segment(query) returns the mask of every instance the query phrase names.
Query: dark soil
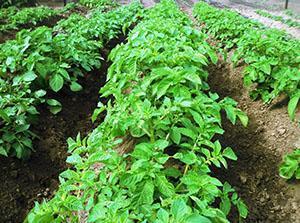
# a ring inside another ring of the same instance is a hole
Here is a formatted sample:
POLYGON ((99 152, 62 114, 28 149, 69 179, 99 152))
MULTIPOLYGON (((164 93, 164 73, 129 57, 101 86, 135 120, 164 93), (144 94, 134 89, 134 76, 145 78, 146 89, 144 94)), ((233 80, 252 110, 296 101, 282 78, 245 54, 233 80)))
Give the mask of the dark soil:
MULTIPOLYGON (((34 141, 35 151, 28 161, 23 161, 13 158, 8 158, 0 157, 0 168, 1 172, 0 179, 1 182, 0 187, 0 223, 18 223, 23 221, 27 213, 34 205, 34 201, 41 201, 45 198, 51 198, 58 187, 58 176, 63 170, 67 168, 65 161, 67 154, 67 138, 74 137, 80 132, 81 136, 86 136, 94 126, 91 121, 91 116, 99 100, 99 89, 104 85, 106 78, 106 72, 109 65, 107 62, 103 62, 102 68, 98 71, 94 71, 86 75, 80 82, 84 89, 80 92, 75 93, 66 88, 56 94, 51 94, 48 96, 59 100, 62 104, 63 108, 61 112, 56 115, 51 114, 47 108, 43 105, 39 107, 40 115, 37 123, 31 129, 40 137, 34 141)), ((124 39, 124 37, 119 40, 113 40, 108 45, 109 49, 113 48, 119 42, 124 39)), ((109 50, 107 50, 102 55, 106 60, 109 50)), ((106 99, 101 99, 102 103, 106 103, 106 99)))

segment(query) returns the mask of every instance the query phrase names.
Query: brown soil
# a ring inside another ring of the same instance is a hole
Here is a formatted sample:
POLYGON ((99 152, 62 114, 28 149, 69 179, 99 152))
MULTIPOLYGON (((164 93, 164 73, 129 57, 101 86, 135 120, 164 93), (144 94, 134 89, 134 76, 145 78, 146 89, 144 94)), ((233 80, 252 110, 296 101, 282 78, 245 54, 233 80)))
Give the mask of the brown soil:
MULTIPOLYGON (((286 100, 283 98, 279 99, 269 106, 265 105, 260 101, 254 101, 249 98, 249 90, 243 86, 242 77, 242 73, 243 67, 233 68, 231 64, 221 60, 216 66, 210 67, 209 74, 209 84, 213 92, 217 92, 222 97, 229 96, 237 101, 240 107, 249 117, 249 126, 246 128, 240 125, 234 126, 226 120, 223 125, 225 133, 220 139, 223 146, 229 146, 233 148, 238 157, 238 161, 230 164, 227 171, 219 171, 219 174, 223 180, 228 182, 235 187, 239 194, 245 201, 249 209, 249 216, 246 221, 250 223, 259 222, 269 223, 280 222, 300 222, 300 216, 296 213, 300 208, 300 183, 290 182, 289 183, 280 178, 278 174, 278 167, 284 154, 300 146, 300 133, 298 123, 292 123, 289 119, 287 112, 286 100)), ((232 215, 232 222, 237 222, 237 217, 232 215)))
MULTIPOLYGON (((1 182, 0 187, 0 222, 11 223, 17 223, 22 222, 25 217, 27 212, 33 207, 36 200, 40 202, 45 198, 51 198, 58 187, 58 175, 67 167, 65 161, 67 154, 67 147, 66 140, 70 137, 76 137, 79 131, 82 136, 86 136, 94 126, 91 121, 91 116, 99 100, 99 88, 104 85, 106 78, 106 72, 109 64, 104 61, 101 70, 90 72, 81 82, 83 89, 81 92, 74 93, 67 88, 56 94, 50 93, 49 97, 57 99, 62 103, 63 110, 55 116, 50 113, 47 108, 43 105, 39 107, 40 115, 37 123, 33 126, 32 130, 40 137, 34 141, 34 147, 36 151, 32 155, 29 160, 23 161, 13 158, 8 158, 0 157, 0 168, 1 172, 0 179, 1 182)), ((118 40, 113 40, 108 45, 109 49, 113 48, 119 41, 124 41, 124 36, 118 40)), ((103 54, 103 58, 107 58, 109 50, 105 50, 103 54)), ((106 103, 106 99, 101 99, 102 103, 106 103)))

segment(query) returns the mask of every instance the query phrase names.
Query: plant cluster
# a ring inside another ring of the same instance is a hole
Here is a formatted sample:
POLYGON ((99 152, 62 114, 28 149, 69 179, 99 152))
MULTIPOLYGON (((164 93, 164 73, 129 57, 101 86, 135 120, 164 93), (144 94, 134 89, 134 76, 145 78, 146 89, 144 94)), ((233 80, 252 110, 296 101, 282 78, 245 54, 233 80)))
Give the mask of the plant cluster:
POLYGON ((82 221, 111 223, 115 222, 130 223, 136 222, 175 223, 194 223, 228 222, 227 217, 232 205, 236 205, 242 219, 247 216, 247 208, 232 187, 212 176, 212 166, 227 168, 227 159, 236 160, 236 156, 231 148, 223 148, 215 136, 224 132, 221 126, 221 110, 225 111, 229 120, 234 124, 239 118, 243 124, 247 125, 247 116, 240 110, 236 108, 236 102, 229 98, 219 99, 217 94, 210 92, 207 82, 207 67, 210 62, 217 62, 216 54, 206 41, 207 36, 194 28, 188 17, 171 1, 163 1, 144 13, 144 18, 130 33, 127 43, 118 46, 110 53, 110 58, 113 62, 108 72, 107 83, 101 90, 101 97, 113 97, 106 106, 102 105, 94 111, 93 120, 105 109, 107 114, 105 119, 87 138, 81 139, 79 135, 76 140, 68 139, 70 156, 66 160, 73 166, 60 175, 60 187, 52 200, 36 205, 27 218, 27 223, 44 222, 78 222, 82 221))
POLYGON ((195 5, 194 14, 199 20, 205 24, 205 30, 226 45, 227 48, 236 47, 232 60, 236 63, 242 59, 248 66, 244 70, 244 82, 247 86, 254 85, 255 89, 250 95, 255 99, 260 97, 265 103, 269 103, 280 94, 284 93, 290 98, 289 102, 288 111, 291 119, 294 119, 295 113, 300 97, 300 44, 299 40, 289 38, 286 34, 275 29, 268 29, 259 24, 240 16, 238 13, 227 10, 223 10, 217 9, 201 1, 195 5))
POLYGON ((285 155, 283 161, 280 166, 279 171, 280 176, 286 179, 290 179, 294 177, 295 178, 299 180, 300 178, 300 149, 295 149, 292 153, 288 154, 285 155))
POLYGON ((18 12, 18 8, 13 6, 6 8, 4 8, 0 9, 0 23, 1 25, 6 23, 6 20, 10 17, 14 15, 18 12))
POLYGON ((291 27, 295 27, 300 28, 300 23, 292 19, 288 19, 284 18, 281 16, 279 16, 273 15, 265 11, 261 10, 256 10, 255 12, 260 15, 264 17, 269 18, 276 21, 279 21, 291 27))
POLYGON ((76 4, 68 4, 62 9, 54 9, 49 7, 43 6, 27 8, 17 9, 16 7, 12 7, 6 8, 0 10, 0 32, 5 32, 13 30, 18 30, 22 28, 28 28, 33 27, 42 22, 52 18, 53 17, 60 15, 76 7, 76 4))
POLYGON ((85 6, 89 8, 100 8, 105 9, 114 7, 118 6, 117 2, 114 0, 79 0, 79 2, 80 4, 85 6))
POLYGON ((59 102, 53 99, 45 100, 42 98, 46 93, 38 89, 46 90, 50 89, 57 93, 66 83, 72 91, 78 91, 82 89, 81 85, 77 81, 79 77, 84 76, 84 73, 100 67, 102 59, 99 52, 105 42, 118 36, 123 28, 125 29, 137 19, 136 14, 140 8, 140 4, 136 3, 129 6, 125 9, 121 8, 111 12, 104 13, 100 10, 95 10, 89 19, 82 16, 76 15, 64 20, 52 29, 47 27, 40 27, 32 31, 27 30, 23 30, 17 34, 16 39, 8 41, 0 46, 0 73, 2 89, 0 96, 1 139, 0 144, 2 155, 15 155, 19 158, 25 158, 29 155, 32 148, 30 127, 32 116, 38 113, 35 106, 43 102, 47 102, 51 112, 55 114, 61 110, 61 106, 59 102), (125 16, 121 15, 124 9, 129 11, 125 16), (37 94, 35 90, 39 90, 37 94))
POLYGON ((292 10, 290 9, 288 9, 284 11, 285 14, 295 19, 300 20, 300 15, 292 10))

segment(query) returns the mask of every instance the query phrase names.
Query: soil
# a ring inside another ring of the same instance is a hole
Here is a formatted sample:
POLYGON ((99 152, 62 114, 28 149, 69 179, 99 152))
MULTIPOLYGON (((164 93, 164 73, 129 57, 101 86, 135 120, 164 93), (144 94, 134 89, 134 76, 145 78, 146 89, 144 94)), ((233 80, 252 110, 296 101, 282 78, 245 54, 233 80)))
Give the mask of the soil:
MULTIPOLYGON (((61 112, 56 115, 51 114, 47 108, 43 105, 39 107, 40 116, 37 123, 33 126, 32 130, 40 137, 34 141, 35 151, 28 161, 22 161, 15 158, 8 158, 0 157, 0 168, 1 172, 0 179, 1 182, 0 187, 0 222, 11 223, 18 223, 23 221, 27 213, 34 205, 35 201, 41 202, 44 198, 48 199, 52 197, 58 187, 58 176, 67 166, 65 162, 67 155, 67 147, 66 140, 70 137, 75 137, 80 132, 82 137, 87 135, 94 126, 91 121, 91 116, 99 100, 99 88, 104 85, 106 78, 106 73, 109 63, 103 62, 101 69, 87 74, 80 82, 83 87, 83 91, 75 93, 66 88, 56 94, 49 94, 49 98, 54 98, 60 101, 63 108, 61 112)), ((124 37, 112 41, 107 45, 107 49, 112 49, 116 44, 126 39, 124 37)), ((103 50, 102 58, 106 61, 109 50, 103 50)), ((102 103, 106 104, 106 99, 101 99, 102 103)), ((100 119, 104 119, 103 115, 100 119)))

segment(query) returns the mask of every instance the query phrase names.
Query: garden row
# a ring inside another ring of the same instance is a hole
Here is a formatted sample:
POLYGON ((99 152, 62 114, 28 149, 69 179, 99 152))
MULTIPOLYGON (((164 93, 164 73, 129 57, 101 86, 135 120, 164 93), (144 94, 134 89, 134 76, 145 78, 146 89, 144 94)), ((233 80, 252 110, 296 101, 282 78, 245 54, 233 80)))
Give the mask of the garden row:
POLYGON ((41 22, 59 15, 65 12, 69 8, 63 9, 54 9, 47 7, 43 6, 39 6, 41 7, 26 8, 19 10, 17 8, 13 7, 2 9, 1 8, 0 21, 1 23, 0 28, 0 32, 5 32, 13 30, 17 30, 23 27, 31 27, 36 25, 41 22))
MULTIPOLYGON (((76 140, 68 139, 70 157, 66 161, 73 166, 60 175, 60 186, 53 199, 37 205, 29 214, 26 222, 32 223, 37 222, 121 222, 125 223, 144 222, 166 223, 171 222, 201 222, 205 223, 216 222, 228 222, 227 217, 233 205, 237 206, 241 218, 247 217, 247 208, 234 190, 227 182, 223 183, 212 175, 212 166, 228 168, 226 159, 237 160, 232 148, 223 148, 215 136, 224 132, 221 126, 221 110, 225 111, 230 121, 235 124, 238 118, 246 126, 249 119, 242 111, 236 108, 236 102, 229 98, 219 99, 217 94, 210 92, 207 82, 207 65, 218 62, 216 54, 206 41, 207 36, 194 28, 192 23, 173 1, 163 0, 153 8, 145 11, 141 22, 130 32, 127 43, 120 45, 113 49, 109 57, 113 62, 108 71, 106 84, 101 90, 101 97, 113 98, 106 105, 102 105, 94 111, 93 120, 105 109, 106 119, 86 138, 82 139, 78 136, 76 140)), ((120 16, 127 16, 129 12, 124 10, 120 16)))
POLYGON ((251 95, 254 99, 261 98, 264 102, 269 103, 278 96, 283 93, 289 97, 289 102, 288 111, 291 119, 294 119, 295 114, 300 95, 300 44, 299 40, 290 38, 284 33, 278 30, 266 28, 258 23, 243 17, 237 13, 226 9, 222 10, 213 7, 203 2, 198 2, 194 8, 194 15, 200 22, 205 24, 204 28, 206 32, 216 38, 226 49, 236 48, 232 60, 235 63, 242 61, 248 64, 244 70, 244 82, 247 86, 251 85, 255 86, 255 90, 252 91, 251 95))
MULTIPOLYGON (((209 34, 219 41, 220 45, 226 49, 234 48, 235 50, 231 59, 236 64, 242 61, 247 65, 244 70, 244 82, 246 86, 254 85, 254 89, 251 93, 252 99, 261 98, 265 103, 269 103, 275 98, 283 93, 289 97, 288 112, 291 119, 294 120, 300 97, 300 41, 287 36, 287 34, 278 30, 266 28, 261 24, 245 18, 235 12, 225 9, 221 10, 211 6, 203 2, 198 2, 194 8, 194 15, 200 22, 204 24, 203 29, 209 34)), ((287 179, 293 178, 300 179, 300 148, 291 153, 286 155, 283 162, 280 167, 279 172, 281 176, 287 179)))
POLYGON ((276 21, 279 21, 291 27, 295 27, 300 28, 300 23, 295 20, 291 19, 286 19, 281 16, 276 16, 269 13, 265 11, 261 10, 256 10, 255 12, 260 15, 264 17, 269 18, 276 21))
POLYGON ((97 1, 95 0, 80 0, 78 4, 72 3, 67 4, 64 8, 60 9, 56 9, 44 6, 23 8, 19 9, 13 6, 6 8, 0 9, 0 32, 4 33, 13 30, 19 30, 23 28, 31 28, 41 23, 52 19, 56 17, 61 16, 66 13, 75 10, 79 6, 84 6, 90 8, 96 8, 100 9, 105 10, 109 8, 117 6, 117 5, 114 1, 106 0, 97 1))
MULTIPOLYGON (((5 156, 10 155, 20 158, 27 158, 32 150, 32 139, 34 135, 30 130, 30 126, 36 116, 38 115, 37 106, 42 103, 48 103, 51 113, 56 113, 60 111, 61 107, 59 102, 53 99, 47 99, 45 91, 50 90, 56 92, 60 91, 64 85, 68 85, 72 91, 78 91, 82 88, 77 81, 82 76, 87 72, 100 67, 102 58, 99 53, 99 51, 107 41, 118 36, 123 26, 125 31, 134 21, 136 13, 139 11, 140 5, 136 3, 127 8, 128 12, 125 16, 121 16, 122 8, 113 12, 105 13, 100 9, 95 9, 91 14, 89 18, 76 14, 71 15, 69 18, 61 21, 54 28, 40 27, 32 31, 28 30, 23 30, 17 34, 15 40, 10 40, 0 45, 0 87, 1 91, 0 100, 1 133, 0 146, 0 154, 5 156)), ((104 5, 108 2, 104 0, 104 5)))

